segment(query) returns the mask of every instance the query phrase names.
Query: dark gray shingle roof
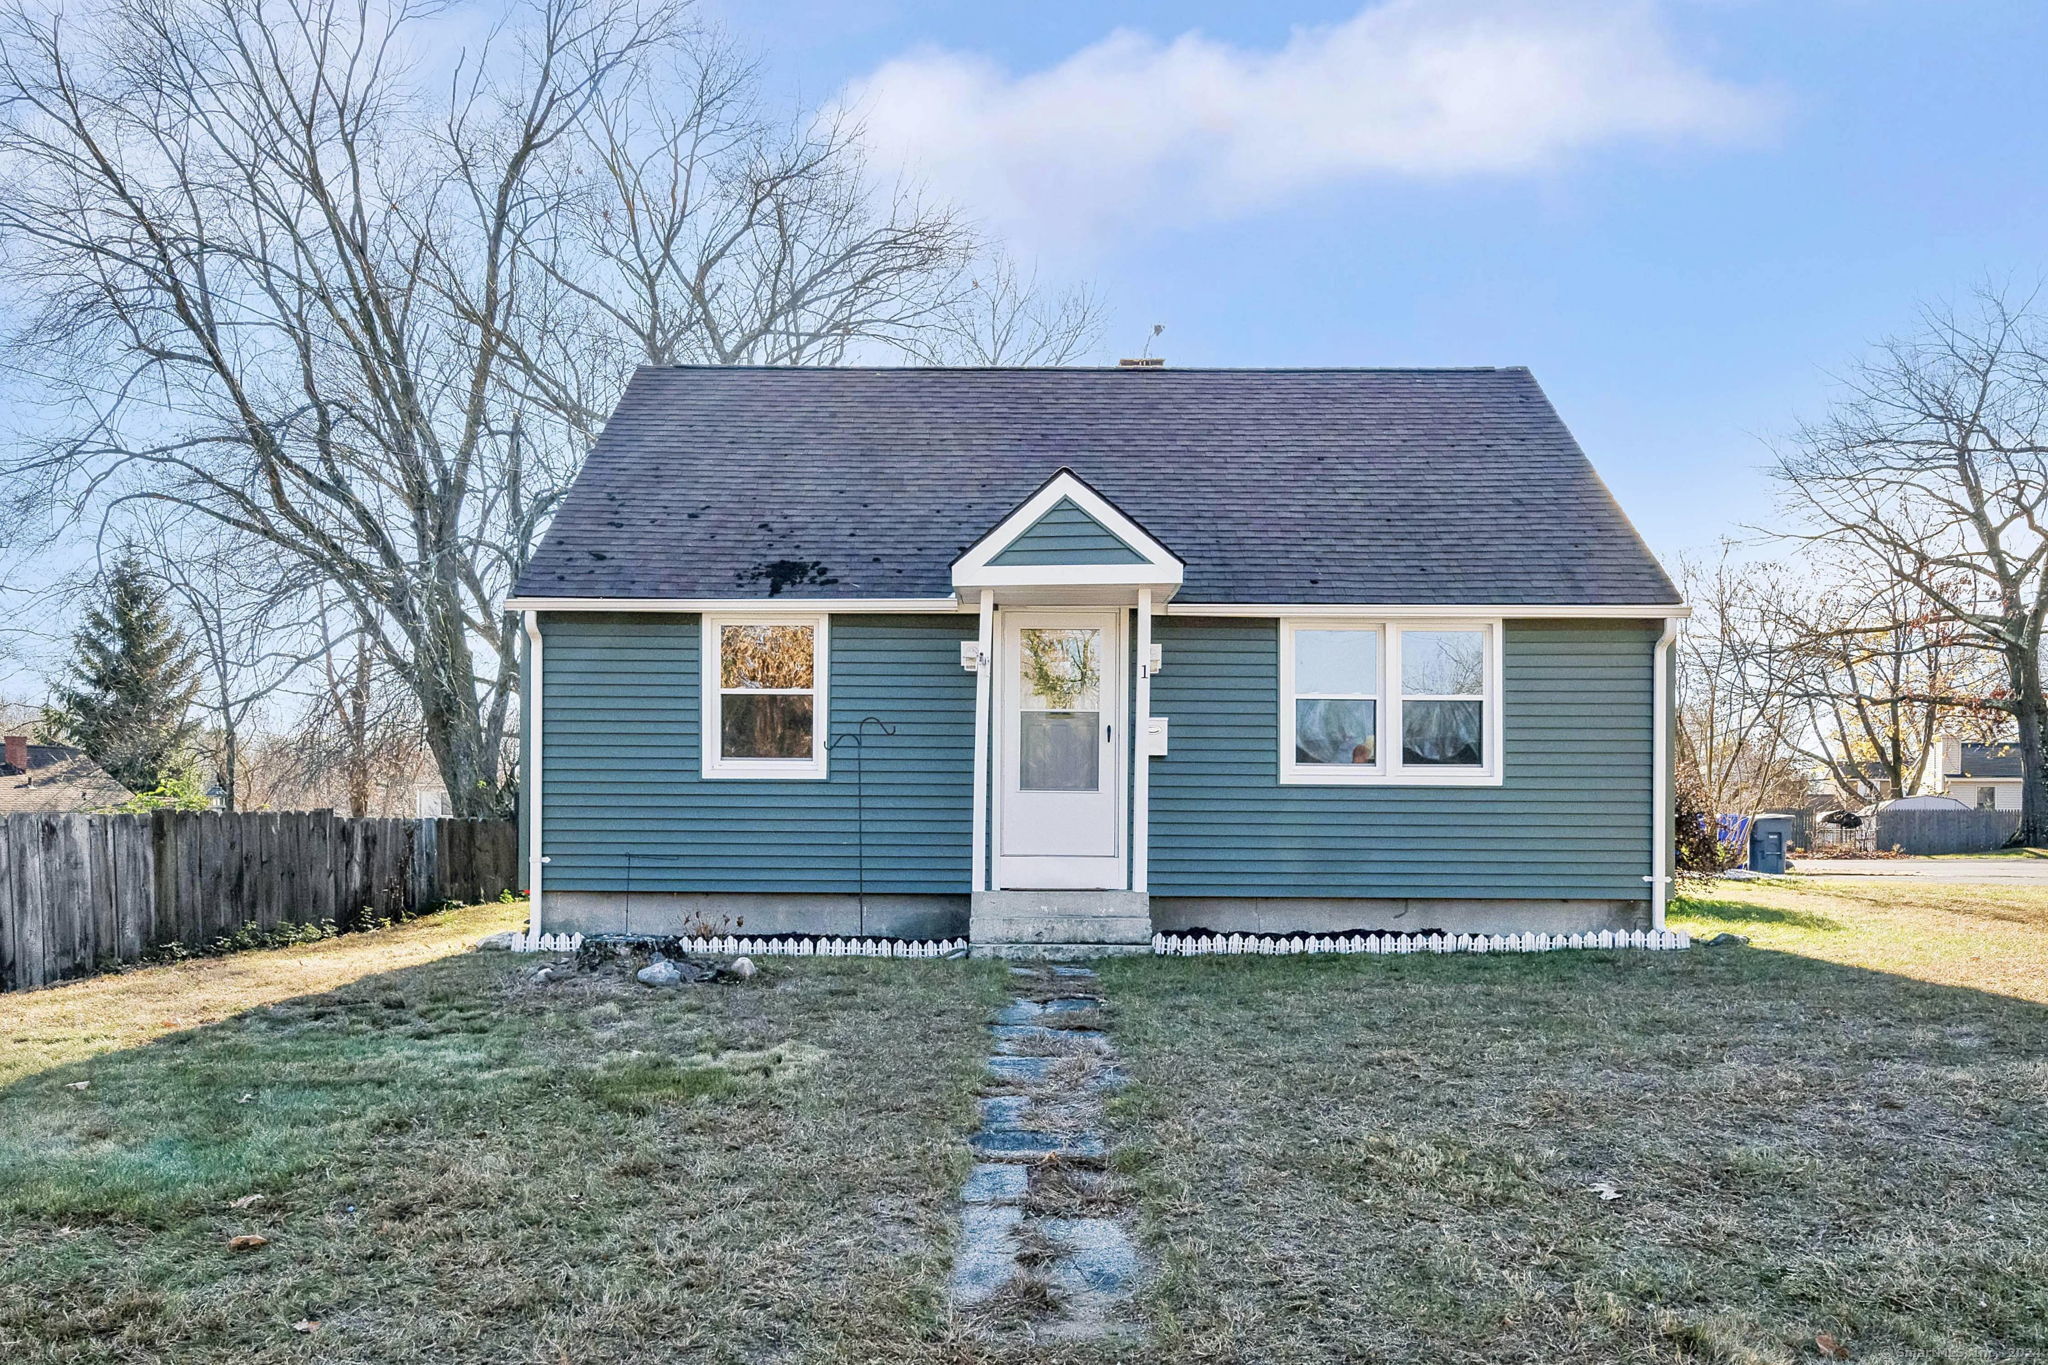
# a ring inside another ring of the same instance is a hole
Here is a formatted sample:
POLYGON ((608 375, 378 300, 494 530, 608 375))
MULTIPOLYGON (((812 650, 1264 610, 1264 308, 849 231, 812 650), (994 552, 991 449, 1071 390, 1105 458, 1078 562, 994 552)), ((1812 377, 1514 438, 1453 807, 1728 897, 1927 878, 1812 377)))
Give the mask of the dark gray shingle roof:
POLYGON ((767 368, 682 367, 638 371, 516 590, 532 597, 947 597, 952 560, 1061 467, 1071 468, 1186 560, 1182 602, 1673 604, 1679 597, 1526 369, 1338 370, 767 368))
POLYGON ((2022 776, 2021 755, 2016 743, 1986 743, 1964 742, 1959 745, 1959 769, 1947 776, 1989 778, 2022 776))

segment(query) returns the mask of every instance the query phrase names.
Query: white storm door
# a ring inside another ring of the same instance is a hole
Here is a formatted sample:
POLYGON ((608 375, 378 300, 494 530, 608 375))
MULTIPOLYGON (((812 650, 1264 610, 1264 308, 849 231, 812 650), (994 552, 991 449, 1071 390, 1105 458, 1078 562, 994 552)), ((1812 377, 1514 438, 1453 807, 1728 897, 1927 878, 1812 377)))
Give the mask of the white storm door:
POLYGON ((1001 684, 997 808, 998 885, 1010 889, 1122 889, 1125 885, 1121 754, 1125 751, 1124 660, 1120 611, 1005 611, 998 671, 1001 684))

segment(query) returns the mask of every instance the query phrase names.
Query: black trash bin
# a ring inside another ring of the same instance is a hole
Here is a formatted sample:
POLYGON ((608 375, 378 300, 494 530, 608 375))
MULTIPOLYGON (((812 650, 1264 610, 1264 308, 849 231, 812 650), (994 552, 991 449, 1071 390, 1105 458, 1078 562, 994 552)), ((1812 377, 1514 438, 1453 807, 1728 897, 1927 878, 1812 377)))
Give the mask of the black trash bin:
POLYGON ((1749 870, 1764 874, 1783 874, 1787 869, 1787 850, 1794 824, 1792 817, 1784 815, 1759 815, 1752 820, 1749 836, 1749 870))

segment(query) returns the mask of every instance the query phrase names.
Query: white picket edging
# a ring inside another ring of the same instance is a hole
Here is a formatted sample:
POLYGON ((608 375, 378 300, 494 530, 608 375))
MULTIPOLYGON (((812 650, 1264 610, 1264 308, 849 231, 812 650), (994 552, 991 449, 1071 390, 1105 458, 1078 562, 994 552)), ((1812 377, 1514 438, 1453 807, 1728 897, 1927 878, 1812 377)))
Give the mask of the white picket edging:
MULTIPOLYGON (((824 938, 788 938, 778 939, 728 936, 689 940, 693 952, 721 956, 873 957, 915 959, 936 959, 967 950, 968 942, 965 938, 921 941, 878 939, 824 938)), ((520 936, 515 951, 529 952, 575 953, 582 945, 585 937, 580 934, 541 934, 537 939, 530 934, 520 936)))
POLYGON ((1554 935, 1541 933, 1499 935, 1374 933, 1346 935, 1223 935, 1155 934, 1152 939, 1153 953, 1164 956, 1241 955, 1468 953, 1521 953, 1592 949, 1682 950, 1691 947, 1690 935, 1682 931, 1638 931, 1554 935))
MULTIPOLYGON (((1229 955, 1521 953, 1594 949, 1683 950, 1692 945, 1685 931, 1602 931, 1567 935, 1540 933, 1499 935, 1374 933, 1345 935, 1215 935, 1155 934, 1150 942, 1155 956, 1229 955)), ((763 938, 724 936, 690 941, 694 951, 715 956, 865 957, 935 959, 966 951, 970 943, 965 938, 921 941, 841 938, 763 938)), ((585 942, 582 934, 520 935, 514 951, 573 953, 585 942)))

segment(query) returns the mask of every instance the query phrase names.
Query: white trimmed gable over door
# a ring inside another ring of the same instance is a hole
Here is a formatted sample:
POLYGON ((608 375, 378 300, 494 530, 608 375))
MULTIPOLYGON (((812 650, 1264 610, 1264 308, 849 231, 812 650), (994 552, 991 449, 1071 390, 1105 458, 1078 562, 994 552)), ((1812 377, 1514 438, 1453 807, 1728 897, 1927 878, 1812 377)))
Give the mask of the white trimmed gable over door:
POLYGON ((1071 590, 1061 595, 1067 601, 1093 600, 1101 589, 1114 589, 1125 602, 1136 587, 1154 588, 1161 602, 1178 590, 1183 578, 1183 562, 1130 517, 1068 469, 1061 469, 963 554, 952 566, 953 585, 962 595, 989 588, 1008 598, 1014 589, 1071 590))

